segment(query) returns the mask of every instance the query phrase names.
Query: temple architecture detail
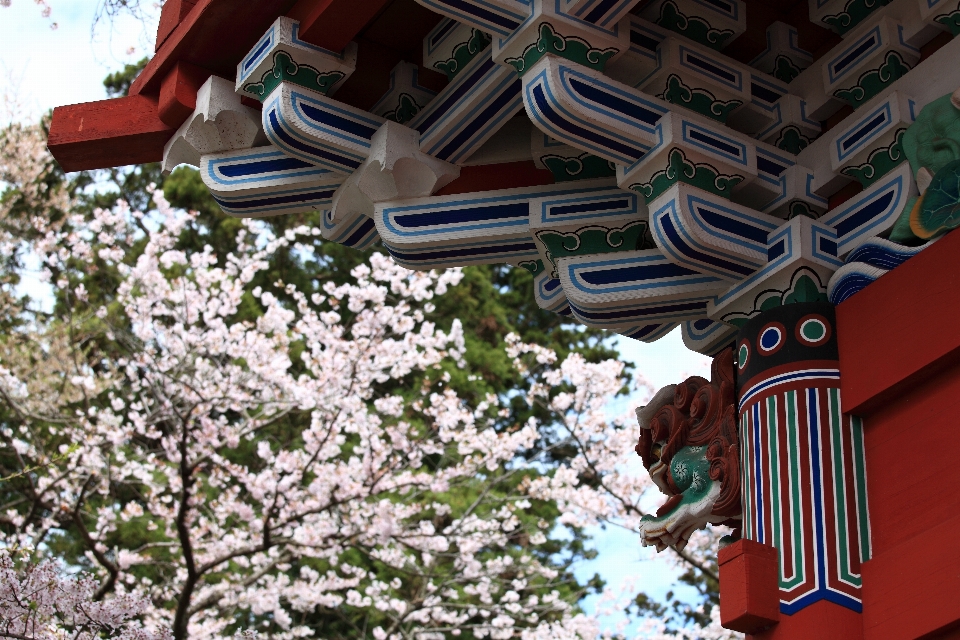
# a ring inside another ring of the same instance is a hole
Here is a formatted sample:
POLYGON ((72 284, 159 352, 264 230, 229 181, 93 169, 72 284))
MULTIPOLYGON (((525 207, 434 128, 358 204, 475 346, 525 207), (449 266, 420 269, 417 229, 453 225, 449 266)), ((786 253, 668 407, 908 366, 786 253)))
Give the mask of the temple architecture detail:
POLYGON ((530 272, 537 305, 570 321, 650 343, 678 329, 687 348, 715 359, 711 380, 692 378, 660 392, 639 414, 639 456, 668 501, 642 525, 645 544, 680 550, 696 528, 724 523, 735 530, 720 552, 722 620, 758 638, 952 638, 960 623, 960 563, 933 551, 948 539, 939 526, 958 517, 955 410, 960 391, 960 343, 955 320, 960 307, 960 209, 960 40, 959 0, 267 0, 239 5, 223 0, 166 0, 156 54, 123 98, 56 109, 48 146, 67 171, 146 162, 195 166, 225 215, 248 218, 318 212, 323 238, 357 249, 379 246, 411 270, 498 263, 530 272), (906 575, 931 575, 938 594, 925 601, 921 581, 897 584, 906 575), (948 479, 946 506, 928 494, 934 476, 948 479), (910 478, 911 495, 897 488, 907 469, 910 478), (911 510, 907 526, 898 518, 897 504, 911 510))

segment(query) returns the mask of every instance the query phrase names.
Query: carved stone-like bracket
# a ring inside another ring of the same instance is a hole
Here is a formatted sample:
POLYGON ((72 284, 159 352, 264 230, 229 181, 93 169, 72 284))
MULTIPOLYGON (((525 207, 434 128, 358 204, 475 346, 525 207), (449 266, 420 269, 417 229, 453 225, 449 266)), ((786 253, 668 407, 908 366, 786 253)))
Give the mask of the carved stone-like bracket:
POLYGON ((420 152, 419 132, 394 122, 386 121, 371 138, 370 152, 367 158, 346 180, 334 195, 330 217, 333 222, 357 214, 373 217, 376 203, 426 196, 430 195, 459 176, 460 170, 457 166, 420 152))
POLYGON ((268 144, 260 125, 260 115, 256 110, 242 105, 240 98, 234 91, 233 82, 212 75, 198 90, 196 108, 165 146, 161 170, 168 172, 180 164, 186 164, 199 167, 202 155, 250 148, 268 144))

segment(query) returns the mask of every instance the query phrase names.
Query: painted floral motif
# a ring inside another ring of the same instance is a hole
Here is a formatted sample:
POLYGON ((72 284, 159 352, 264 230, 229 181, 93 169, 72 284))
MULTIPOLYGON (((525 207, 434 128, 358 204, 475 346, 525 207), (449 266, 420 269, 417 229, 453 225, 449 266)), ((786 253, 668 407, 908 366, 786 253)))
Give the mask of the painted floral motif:
POLYGON ((699 16, 685 16, 674 2, 668 0, 661 7, 661 13, 656 23, 665 28, 685 36, 690 39, 718 50, 722 49, 734 32, 728 29, 722 30, 712 28, 708 22, 699 16))
POLYGON ((309 65, 301 65, 297 63, 285 51, 277 51, 274 55, 274 67, 263 74, 261 82, 244 84, 243 90, 263 102, 281 82, 289 82, 321 93, 325 95, 344 77, 343 73, 336 71, 322 72, 309 65))
POLYGON ((856 85, 848 89, 841 89, 834 92, 835 96, 856 108, 871 98, 877 95, 885 88, 903 76, 910 70, 910 66, 906 64, 900 54, 894 51, 889 51, 886 55, 884 62, 878 69, 868 71, 861 74, 856 85))
POLYGON ((936 16, 935 21, 946 26, 950 31, 953 36, 960 35, 960 8, 950 13, 936 16))
POLYGON ((753 310, 747 313, 732 312, 722 317, 722 321, 737 327, 741 327, 753 317, 767 310, 788 304, 808 302, 828 302, 826 283, 822 282, 819 275, 814 271, 805 267, 800 267, 791 276, 789 285, 783 290, 772 288, 762 292, 755 297, 753 310))
POLYGON ((403 93, 399 96, 397 108, 384 114, 383 118, 403 124, 411 120, 423 107, 416 102, 415 98, 411 94, 403 93))
POLYGON ((651 202, 677 182, 687 183, 725 198, 729 198, 732 190, 735 186, 744 180, 744 176, 721 174, 717 169, 706 163, 695 163, 688 160, 682 150, 674 147, 670 152, 668 158, 668 167, 653 174, 649 182, 630 185, 630 189, 634 190, 644 195, 646 202, 651 202))
POLYGON ((789 83, 799 75, 802 70, 789 57, 782 55, 778 55, 775 60, 774 67, 772 74, 775 77, 784 82, 789 83))
POLYGON ((567 157, 553 154, 543 156, 539 159, 552 173, 555 180, 559 182, 593 178, 608 177, 616 175, 615 164, 591 154, 585 153, 573 157, 567 157))
POLYGON ((692 88, 683 83, 682 79, 677 74, 672 74, 668 77, 665 90, 658 97, 667 101, 687 108, 725 124, 730 113, 742 104, 742 101, 736 100, 723 101, 718 99, 708 90, 697 88, 692 88))
POLYGON ((536 238, 545 247, 548 259, 554 264, 558 258, 580 255, 592 255, 654 248, 655 245, 649 233, 649 225, 645 219, 617 228, 594 226, 586 226, 570 233, 546 229, 536 232, 536 238))
POLYGON ((822 22, 827 25, 840 35, 843 35, 852 29, 862 21, 875 10, 882 6, 889 4, 893 0, 851 0, 840 13, 823 17, 822 22))
POLYGON ((794 155, 798 155, 802 150, 808 146, 811 140, 802 134, 799 128, 793 125, 789 125, 781 130, 778 138, 775 143, 775 146, 794 155))
POLYGON ((888 146, 874 150, 870 155, 866 163, 853 167, 847 167, 841 172, 858 180, 865 189, 888 172, 903 162, 905 158, 902 143, 907 128, 902 128, 897 131, 894 142, 888 146))
POLYGON ((453 49, 451 58, 434 63, 434 67, 447 75, 448 80, 452 80, 467 64, 490 44, 491 39, 488 35, 477 29, 472 29, 470 38, 465 42, 457 44, 453 49))
POLYGON ((516 58, 507 58, 506 62, 515 68, 520 75, 527 71, 546 54, 551 53, 599 71, 603 71, 607 61, 620 50, 614 48, 600 49, 592 47, 588 42, 575 36, 565 37, 561 35, 548 23, 544 22, 539 25, 539 37, 537 41, 526 48, 521 56, 516 58))

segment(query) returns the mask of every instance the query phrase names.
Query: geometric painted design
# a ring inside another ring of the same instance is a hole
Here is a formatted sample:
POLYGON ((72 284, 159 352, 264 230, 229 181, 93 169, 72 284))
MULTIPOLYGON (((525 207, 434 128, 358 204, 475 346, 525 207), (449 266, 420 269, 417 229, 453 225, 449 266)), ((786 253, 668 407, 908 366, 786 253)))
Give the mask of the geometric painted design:
POLYGON ((840 375, 833 306, 827 303, 799 303, 770 309, 743 326, 738 336, 738 346, 743 352, 737 373, 738 411, 741 446, 743 501, 743 537, 778 548, 780 610, 790 616, 818 601, 828 601, 861 612, 861 563, 870 559, 870 536, 862 420, 842 414, 840 375))
POLYGON ((780 590, 781 612, 790 615, 822 599, 860 612, 861 562, 870 558, 862 420, 842 415, 837 371, 836 378, 800 379, 772 387, 741 409, 740 425, 745 513, 743 536, 780 549, 780 590))
POLYGON ((271 146, 202 156, 200 171, 202 180, 224 212, 237 217, 261 217, 325 209, 330 205, 334 191, 339 187, 345 176, 336 174, 301 160, 289 157, 275 148, 271 146))

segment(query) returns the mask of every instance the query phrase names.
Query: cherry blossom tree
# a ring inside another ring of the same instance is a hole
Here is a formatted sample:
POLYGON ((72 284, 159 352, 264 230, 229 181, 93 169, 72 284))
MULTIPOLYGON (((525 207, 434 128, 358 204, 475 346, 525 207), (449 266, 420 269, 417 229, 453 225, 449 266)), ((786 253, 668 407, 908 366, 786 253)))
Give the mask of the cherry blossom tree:
MULTIPOLYGON (((276 236, 258 222, 243 222, 226 256, 202 244, 188 251, 178 241, 197 214, 173 208, 158 190, 152 194, 154 209, 144 214, 124 204, 83 212, 65 185, 44 178, 50 166, 39 134, 23 129, 4 138, 0 178, 12 186, 0 203, 0 249, 11 270, 26 251, 43 265, 41 274, 58 293, 59 313, 30 312, 30 301, 16 294, 16 276, 3 283, 0 314, 10 328, 0 344, 0 546, 26 552, 21 571, 6 559, 4 579, 22 591, 40 575, 64 603, 48 605, 27 630, 19 604, 0 610, 0 624, 27 638, 44 624, 56 633, 170 634, 174 637, 229 637, 244 630, 276 637, 593 639, 600 634, 599 622, 575 607, 584 593, 550 558, 557 551, 550 522, 535 514, 555 508, 563 525, 582 527, 603 523, 634 530, 653 489, 633 450, 639 433, 635 420, 606 416, 611 398, 625 387, 622 362, 591 362, 575 352, 561 361, 547 348, 509 339, 508 355, 529 384, 521 398, 550 419, 502 425, 517 396, 492 394, 468 401, 454 390, 451 378, 464 367, 465 338, 458 322, 443 331, 428 319, 434 302, 462 280, 462 271, 411 273, 377 252, 354 268, 348 281, 307 292, 287 281, 261 282, 272 254, 292 250, 307 254, 318 230, 303 225, 276 236), (552 450, 573 446, 573 456, 553 457, 552 450), (111 293, 92 297, 92 286, 111 293), (59 574, 47 558, 61 561, 59 574), (78 581, 62 573, 81 571, 78 581)), ((715 578, 716 533, 695 536, 676 561, 715 578)), ((642 631, 647 637, 726 638, 713 607, 703 628, 674 628, 652 619, 642 631)))

